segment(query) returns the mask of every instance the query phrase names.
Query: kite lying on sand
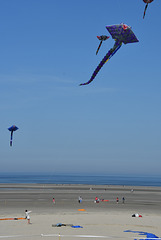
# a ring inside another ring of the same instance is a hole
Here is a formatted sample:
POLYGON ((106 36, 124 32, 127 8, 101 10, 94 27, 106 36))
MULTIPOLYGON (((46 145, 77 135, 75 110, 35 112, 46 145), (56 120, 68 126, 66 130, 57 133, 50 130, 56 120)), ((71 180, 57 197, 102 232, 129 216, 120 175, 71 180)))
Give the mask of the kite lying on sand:
POLYGON ((83 85, 87 85, 93 81, 97 74, 106 62, 118 51, 122 44, 123 42, 124 44, 138 42, 138 40, 135 35, 131 29, 132 28, 127 25, 122 23, 122 24, 107 26, 106 27, 109 32, 110 33, 112 37, 115 41, 113 48, 112 47, 104 57, 93 73, 89 81, 85 83, 80 84, 80 86, 83 85))
POLYGON ((145 2, 143 3, 147 3, 146 4, 144 11, 143 18, 144 19, 147 8, 149 3, 150 3, 154 0, 143 0, 145 2))
POLYGON ((11 146, 12 146, 13 132, 17 130, 18 130, 18 126, 17 128, 14 124, 13 126, 9 127, 8 130, 11 131, 10 145, 11 146))

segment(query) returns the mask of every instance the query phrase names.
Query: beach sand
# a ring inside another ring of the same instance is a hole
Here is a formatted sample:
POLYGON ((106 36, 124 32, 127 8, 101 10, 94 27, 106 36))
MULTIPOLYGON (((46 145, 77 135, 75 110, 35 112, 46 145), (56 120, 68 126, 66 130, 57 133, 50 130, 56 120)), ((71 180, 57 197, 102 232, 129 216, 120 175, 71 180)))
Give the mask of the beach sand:
POLYGON ((138 232, 143 232, 152 233, 161 238, 161 188, 157 187, 141 187, 119 186, 66 185, 40 184, 0 184, 0 219, 25 217, 25 210, 31 210, 31 224, 27 224, 27 220, 0 220, 0 239, 41 239, 67 239, 91 239, 89 238, 99 239, 103 238, 106 239, 110 238, 117 239, 143 239, 147 236, 140 236, 138 232), (96 195, 100 199, 110 200, 105 202, 94 203, 96 195), (55 227, 51 226, 58 223, 67 224, 67 226, 55 227), (83 200, 79 205, 78 201, 78 196, 82 196, 83 200), (142 217, 133 217, 131 216, 136 213, 142 215, 142 217), (80 226, 83 228, 74 228, 68 225, 72 224, 75 226, 80 226), (122 197, 125 197, 125 204, 122 203, 122 197), (54 196, 56 203, 51 202, 54 196), (116 203, 117 196, 119 199, 119 204, 116 203), (85 211, 77 211, 82 208, 85 211), (135 190, 132 193, 131 189, 135 190))

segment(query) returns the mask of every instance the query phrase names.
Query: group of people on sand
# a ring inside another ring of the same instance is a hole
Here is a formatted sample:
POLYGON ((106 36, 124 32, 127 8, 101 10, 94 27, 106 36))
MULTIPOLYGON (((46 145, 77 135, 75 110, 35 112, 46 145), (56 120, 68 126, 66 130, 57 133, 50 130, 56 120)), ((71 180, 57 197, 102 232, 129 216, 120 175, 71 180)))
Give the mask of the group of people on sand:
MULTIPOLYGON (((95 203, 99 203, 101 201, 109 201, 107 200, 102 199, 100 200, 96 195, 94 202, 95 203)), ((82 198, 80 195, 78 198, 78 202, 81 203, 82 202, 82 198)), ((125 201, 125 197, 122 197, 122 202, 124 205, 125 201)), ((119 203, 119 199, 117 196, 116 200, 117 204, 119 203)))
MULTIPOLYGON (((100 200, 96 195, 94 202, 95 203, 99 203, 100 201, 100 200)), ((124 205, 125 201, 125 197, 122 197, 122 202, 124 205)), ((119 198, 117 196, 116 201, 117 205, 119 202, 119 198)), ((102 202, 103 200, 106 201, 108 200, 106 200, 102 199, 104 200, 101 199, 102 202)))
MULTIPOLYGON (((29 215, 32 211, 25 210, 26 218, 25 216, 26 220, 27 218, 28 224, 30 224, 30 215, 29 215)), ((100 199, 96 196, 94 201, 95 203, 99 203, 100 199)), ((80 195, 78 198, 78 203, 82 203, 82 198, 80 195)), ((125 203, 125 199, 123 196, 122 201, 123 205, 125 203)), ((119 199, 117 196, 116 201, 118 203, 119 203, 119 199)), ((53 203, 54 205, 55 203, 55 198, 52 199, 53 203)))
MULTIPOLYGON (((125 201, 125 197, 122 197, 122 202, 124 205, 125 201)), ((119 198, 117 196, 116 201, 118 204, 119 202, 119 198)))

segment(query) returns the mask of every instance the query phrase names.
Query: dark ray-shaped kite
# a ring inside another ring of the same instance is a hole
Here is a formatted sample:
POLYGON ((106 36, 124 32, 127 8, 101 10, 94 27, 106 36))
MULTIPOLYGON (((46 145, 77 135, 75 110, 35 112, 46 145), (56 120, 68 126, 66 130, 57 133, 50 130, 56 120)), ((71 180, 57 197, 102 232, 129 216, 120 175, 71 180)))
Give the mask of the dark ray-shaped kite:
POLYGON ((135 35, 131 29, 132 28, 127 25, 122 23, 123 24, 114 25, 110 26, 106 26, 107 30, 108 30, 112 37, 115 41, 113 48, 112 47, 104 57, 95 70, 92 75, 89 81, 85 83, 80 84, 80 86, 83 85, 87 85, 94 80, 94 79, 100 70, 103 66, 118 50, 121 46, 123 42, 124 44, 138 42, 138 40, 135 35))
POLYGON ((97 37, 100 41, 100 43, 97 49, 96 54, 96 56, 101 46, 103 41, 107 40, 109 37, 110 36, 102 35, 101 36, 97 36, 97 37))
POLYGON ((19 128, 14 125, 13 125, 7 129, 11 132, 10 145, 11 146, 12 146, 13 134, 14 131, 19 130, 17 129, 19 128))
POLYGON ((154 0, 143 0, 145 2, 143 3, 147 3, 146 4, 144 11, 143 18, 144 19, 147 8, 149 3, 150 3, 154 0))

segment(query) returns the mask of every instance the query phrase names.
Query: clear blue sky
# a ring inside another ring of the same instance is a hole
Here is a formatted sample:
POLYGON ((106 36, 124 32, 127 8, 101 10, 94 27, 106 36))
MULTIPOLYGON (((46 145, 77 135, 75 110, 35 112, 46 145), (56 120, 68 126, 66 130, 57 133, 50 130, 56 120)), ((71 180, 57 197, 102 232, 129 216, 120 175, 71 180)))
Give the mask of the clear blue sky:
POLYGON ((141 0, 64 0, 60 1, 52 0, 5 0, 0 2, 0 121, 1 125, 0 134, 0 172, 39 172, 68 173, 113 174, 122 174, 159 175, 161 171, 161 45, 161 0, 154 0, 148 7, 144 21, 143 14, 145 3, 141 0), (99 43, 96 35, 109 35, 105 27, 109 25, 118 24, 122 22, 129 24, 139 40, 139 43, 123 45, 119 51, 106 63, 92 83, 87 86, 79 86, 80 83, 88 81, 95 68, 106 53, 113 45, 114 41, 111 37, 103 44, 98 55, 94 55, 99 43), (20 129, 14 133, 13 147, 9 147, 10 132, 6 129, 14 124, 20 129))

